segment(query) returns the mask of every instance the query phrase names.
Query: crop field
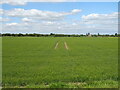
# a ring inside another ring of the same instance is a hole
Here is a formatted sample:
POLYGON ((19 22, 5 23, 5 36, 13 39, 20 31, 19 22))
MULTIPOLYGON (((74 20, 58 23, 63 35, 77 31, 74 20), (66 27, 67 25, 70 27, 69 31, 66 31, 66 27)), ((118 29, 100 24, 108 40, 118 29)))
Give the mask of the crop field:
POLYGON ((3 78, 3 87, 10 88, 10 87, 15 88, 24 88, 22 87, 29 88, 117 88, 118 86, 118 38, 114 37, 113 38, 107 37, 3 37, 2 39, 2 43, 3 65, 3 74, 2 72, 3 78))

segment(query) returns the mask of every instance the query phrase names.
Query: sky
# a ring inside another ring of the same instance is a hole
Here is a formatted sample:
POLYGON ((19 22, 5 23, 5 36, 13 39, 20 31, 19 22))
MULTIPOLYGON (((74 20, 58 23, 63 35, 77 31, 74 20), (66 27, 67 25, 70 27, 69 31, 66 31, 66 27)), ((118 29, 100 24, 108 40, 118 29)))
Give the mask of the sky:
POLYGON ((0 21, 2 25, 2 26, 0 29, 1 31, 2 29, 2 33, 39 33, 46 34, 53 33, 72 34, 83 34, 90 33, 95 34, 99 33, 104 34, 113 34, 118 32, 118 28, 117 30, 118 24, 118 3, 116 2, 24 2, 19 2, 21 1, 12 2, 9 0, 8 1, 6 0, 6 2, 0 2, 0 3, 2 6, 2 8, 0 10, 0 21))

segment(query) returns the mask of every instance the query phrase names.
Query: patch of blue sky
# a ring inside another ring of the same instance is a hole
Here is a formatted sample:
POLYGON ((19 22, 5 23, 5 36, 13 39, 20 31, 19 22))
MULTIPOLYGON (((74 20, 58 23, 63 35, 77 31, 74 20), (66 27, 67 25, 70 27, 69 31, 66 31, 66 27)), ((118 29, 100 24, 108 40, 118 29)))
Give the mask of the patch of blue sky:
POLYGON ((3 9, 8 10, 16 8, 31 9, 36 9, 46 11, 51 11, 60 12, 64 12, 69 11, 73 9, 82 9, 84 14, 87 15, 85 14, 96 13, 108 13, 117 12, 118 8, 118 3, 116 2, 30 2, 25 5, 21 6, 16 6, 5 4, 3 4, 3 9))
MULTIPOLYGON (((94 13, 101 14, 106 14, 116 12, 118 11, 118 3, 116 2, 29 2, 25 5, 21 6, 16 6, 5 4, 3 4, 3 9, 8 10, 10 10, 16 8, 20 8, 29 10, 30 9, 34 9, 46 11, 61 12, 69 12, 74 9, 80 9, 83 11, 75 15, 71 15, 67 16, 66 20, 68 20, 68 21, 73 19, 76 20, 80 20, 82 15, 86 15, 94 13)), ((15 20, 16 22, 20 22, 20 20, 21 18, 10 17, 10 18, 15 20)))

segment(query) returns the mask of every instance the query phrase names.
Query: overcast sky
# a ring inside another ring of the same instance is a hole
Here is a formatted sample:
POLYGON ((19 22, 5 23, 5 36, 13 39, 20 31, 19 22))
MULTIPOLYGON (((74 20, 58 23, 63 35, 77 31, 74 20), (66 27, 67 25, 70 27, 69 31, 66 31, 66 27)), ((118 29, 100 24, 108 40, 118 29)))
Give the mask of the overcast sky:
MULTIPOLYGON (((1 29, 3 33, 55 33, 74 34, 84 34, 89 32, 90 33, 112 34, 113 34, 119 31, 117 30, 118 24, 117 20, 118 18, 118 3, 116 2, 61 2, 59 1, 66 1, 64 0, 58 0, 59 2, 27 2, 23 2, 23 0, 17 0, 14 2, 11 1, 13 0, 6 0, 2 2, 0 2, 0 3, 2 6, 2 8, 0 10, 0 21, 2 25, 2 28, 0 28, 1 29)), ((70 1, 74 1, 76 0, 72 0, 70 1)), ((46 0, 49 1, 51 0, 46 0)))

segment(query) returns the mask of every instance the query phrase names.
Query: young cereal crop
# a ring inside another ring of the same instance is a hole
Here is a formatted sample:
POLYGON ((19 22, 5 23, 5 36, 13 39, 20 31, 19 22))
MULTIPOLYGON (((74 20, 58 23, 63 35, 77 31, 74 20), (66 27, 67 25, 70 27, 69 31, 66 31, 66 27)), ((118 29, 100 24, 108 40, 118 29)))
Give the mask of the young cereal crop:
POLYGON ((12 87, 43 88, 94 88, 114 88, 118 87, 118 42, 118 38, 98 37, 68 37, 70 38, 64 37, 3 37, 3 44, 2 42, 3 48, 3 80, 3 87, 12 87), (68 48, 68 51, 65 47, 66 44, 68 48), (57 45, 55 44, 58 43, 57 45))

